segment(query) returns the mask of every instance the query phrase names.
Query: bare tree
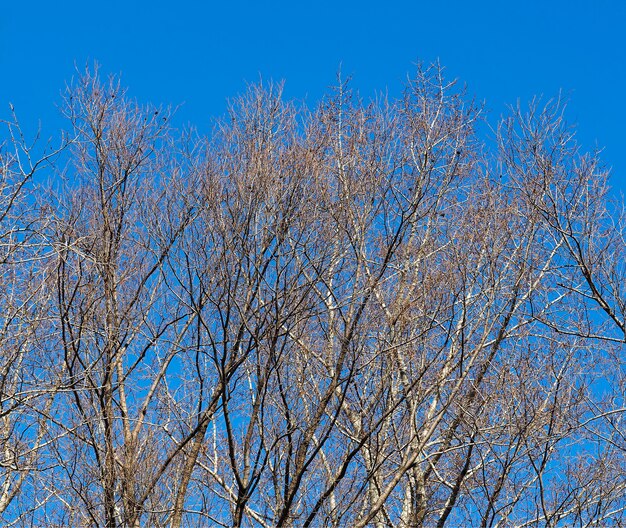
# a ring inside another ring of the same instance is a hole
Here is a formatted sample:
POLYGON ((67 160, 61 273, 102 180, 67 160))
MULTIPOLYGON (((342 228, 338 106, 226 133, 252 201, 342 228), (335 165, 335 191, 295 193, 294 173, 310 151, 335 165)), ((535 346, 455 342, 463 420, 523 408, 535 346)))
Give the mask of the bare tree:
POLYGON ((624 344, 626 309, 623 287, 625 243, 622 206, 608 188, 608 175, 597 155, 580 153, 559 101, 516 108, 490 134, 480 109, 436 66, 418 69, 401 98, 363 103, 344 81, 314 111, 282 100, 282 86, 254 87, 234 102, 208 138, 170 128, 170 112, 132 103, 115 80, 104 82, 88 71, 69 90, 65 106, 73 140, 56 167, 49 200, 28 199, 28 150, 3 156, 5 180, 2 225, 5 329, 2 334, 3 491, 0 508, 6 522, 72 526, 350 526, 361 527, 622 525, 625 519, 624 344))
POLYGON ((49 144, 42 147, 38 137, 28 141, 11 106, 11 120, 2 123, 6 134, 0 147, 0 267, 1 271, 0 296, 0 513, 8 524, 27 523, 32 519, 35 511, 44 506, 49 498, 49 491, 39 487, 40 476, 50 468, 46 455, 46 446, 51 440, 48 434, 48 414, 58 388, 58 379, 48 374, 41 344, 49 336, 46 308, 50 293, 46 286, 45 268, 42 264, 48 250, 40 232, 47 222, 36 206, 35 179, 37 173, 50 166, 68 144, 64 137, 56 148, 49 144))
POLYGON ((66 111, 76 138, 67 176, 50 207, 55 209, 48 236, 54 254, 50 261, 56 298, 55 317, 59 375, 63 375, 65 392, 55 407, 63 439, 54 446, 63 484, 58 522, 102 526, 138 526, 141 521, 156 524, 164 513, 158 484, 166 478, 177 444, 171 438, 167 404, 176 359, 184 350, 184 336, 193 320, 167 285, 166 261, 194 213, 186 197, 196 178, 195 169, 186 160, 191 153, 172 140, 168 132, 168 113, 155 108, 143 109, 126 100, 117 82, 101 83, 96 75, 86 74, 68 95, 66 111))

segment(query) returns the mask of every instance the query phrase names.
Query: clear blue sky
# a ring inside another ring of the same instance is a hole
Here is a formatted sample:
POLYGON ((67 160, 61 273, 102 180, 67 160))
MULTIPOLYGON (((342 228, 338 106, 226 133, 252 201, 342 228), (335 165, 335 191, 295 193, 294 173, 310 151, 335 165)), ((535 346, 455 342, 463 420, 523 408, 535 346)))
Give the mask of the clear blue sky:
POLYGON ((13 102, 22 121, 32 123, 41 118, 44 132, 53 131, 59 124, 55 103, 60 101, 60 92, 74 72, 74 67, 97 59, 105 73, 122 73, 123 82, 139 101, 178 105, 184 103, 177 118, 207 131, 212 117, 223 114, 226 99, 243 91, 247 80, 286 79, 286 95, 314 103, 334 81, 339 64, 365 98, 387 88, 391 95, 398 94, 403 80, 418 59, 427 62, 437 59, 447 68, 448 76, 462 80, 479 100, 484 100, 494 116, 504 111, 505 104, 526 101, 534 95, 555 96, 561 89, 570 99, 568 118, 578 126, 578 138, 585 148, 605 147, 603 160, 614 169, 613 183, 626 190, 626 102, 626 2, 621 0, 519 1, 420 1, 388 2, 324 0, 312 2, 212 1, 45 1, 6 0, 0 4, 0 117, 6 117, 9 100, 13 102))

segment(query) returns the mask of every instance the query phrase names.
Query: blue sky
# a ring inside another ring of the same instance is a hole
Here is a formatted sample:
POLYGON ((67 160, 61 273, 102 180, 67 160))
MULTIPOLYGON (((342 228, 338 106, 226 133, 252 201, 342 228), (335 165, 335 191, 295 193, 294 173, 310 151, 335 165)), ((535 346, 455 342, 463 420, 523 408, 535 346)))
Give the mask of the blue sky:
POLYGON ((451 78, 459 78, 478 100, 484 100, 493 117, 503 112, 506 104, 528 101, 533 95, 554 96, 561 90, 570 99, 568 119, 577 125, 579 140, 585 148, 604 147, 603 160, 613 168, 613 184, 626 191, 626 155, 624 151, 626 115, 626 2, 619 0, 498 1, 358 2, 261 2, 241 1, 207 2, 180 0, 176 2, 119 0, 101 2, 5 0, 0 10, 0 117, 6 117, 9 101, 13 103, 22 121, 29 126, 41 119, 44 134, 58 129, 60 92, 79 66, 97 60, 105 73, 120 73, 131 94, 141 101, 176 105, 184 103, 176 118, 208 131, 212 118, 224 113, 227 98, 242 92, 247 82, 263 79, 286 80, 286 95, 314 104, 334 81, 339 65, 365 98, 385 89, 392 95, 399 93, 402 83, 415 62, 439 60, 451 78))

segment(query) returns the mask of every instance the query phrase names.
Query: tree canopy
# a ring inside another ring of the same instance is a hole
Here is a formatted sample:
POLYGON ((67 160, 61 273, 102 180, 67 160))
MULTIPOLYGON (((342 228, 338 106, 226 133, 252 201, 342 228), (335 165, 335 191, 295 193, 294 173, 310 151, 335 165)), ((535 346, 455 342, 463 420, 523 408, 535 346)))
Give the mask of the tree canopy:
POLYGON ((0 509, 5 526, 250 526, 269 527, 618 526, 626 522, 625 340, 626 336, 624 204, 612 194, 599 154, 580 152, 559 100, 513 109, 487 134, 482 110, 436 66, 417 68, 400 98, 364 102, 342 81, 314 110, 282 99, 280 85, 251 86, 207 137, 171 127, 170 111, 134 103, 115 79, 101 80, 96 71, 85 72, 67 91, 63 107, 69 130, 43 150, 24 138, 17 120, 5 123, 0 163, 0 509))

